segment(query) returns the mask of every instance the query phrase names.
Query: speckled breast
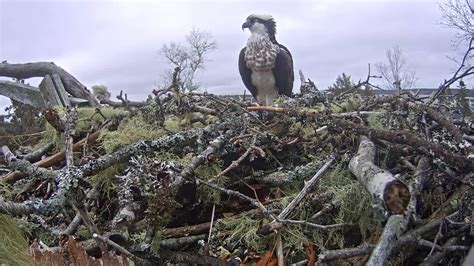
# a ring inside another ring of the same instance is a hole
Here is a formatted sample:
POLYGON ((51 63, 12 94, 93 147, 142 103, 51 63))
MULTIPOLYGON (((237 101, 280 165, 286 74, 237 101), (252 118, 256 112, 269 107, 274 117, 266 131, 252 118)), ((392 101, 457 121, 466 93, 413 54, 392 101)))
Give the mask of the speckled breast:
POLYGON ((245 59, 247 67, 255 71, 266 71, 271 70, 274 66, 275 60, 277 55, 279 51, 279 47, 275 45, 271 44, 264 46, 252 45, 248 45, 245 54, 245 59))

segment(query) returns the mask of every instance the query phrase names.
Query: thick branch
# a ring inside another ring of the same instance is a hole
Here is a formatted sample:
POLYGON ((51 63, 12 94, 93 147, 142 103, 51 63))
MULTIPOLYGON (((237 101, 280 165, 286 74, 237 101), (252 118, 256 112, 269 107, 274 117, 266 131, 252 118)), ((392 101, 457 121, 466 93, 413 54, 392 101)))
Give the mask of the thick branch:
MULTIPOLYGON (((455 212, 446 217, 443 217, 429 223, 411 231, 411 232, 406 233, 396 241, 395 249, 400 249, 401 247, 405 247, 410 244, 420 242, 421 236, 437 228, 449 217, 453 217, 459 214, 455 212)), ((352 257, 359 256, 369 255, 376 246, 364 243, 358 247, 347 249, 333 250, 325 251, 318 256, 321 261, 328 261, 338 259, 343 259, 352 257)))
POLYGON ((32 164, 26 160, 22 159, 17 159, 13 153, 9 149, 7 146, 3 146, 1 150, 4 156, 6 161, 12 169, 18 170, 22 172, 35 178, 49 178, 54 179, 55 175, 53 171, 38 167, 36 164, 32 164))
POLYGON ((404 219, 403 215, 397 214, 399 215, 392 215, 388 220, 381 237, 377 245, 371 255, 366 265, 372 266, 377 265, 385 265, 386 261, 390 257, 392 249, 394 248, 397 239, 405 229, 409 219, 404 219))
POLYGON ((404 144, 408 145, 416 149, 420 152, 428 156, 435 156, 440 158, 447 164, 454 166, 463 171, 471 171, 474 169, 474 165, 467 157, 452 153, 440 145, 428 141, 418 137, 413 133, 408 131, 396 130, 377 129, 368 127, 345 120, 339 119, 334 119, 333 122, 338 126, 347 130, 358 132, 360 134, 379 139, 386 140, 393 143, 404 144))
MULTIPOLYGON (((40 169, 42 169, 38 167, 46 168, 54 165, 58 163, 65 158, 66 153, 65 148, 59 152, 53 155, 35 163, 32 165, 40 169)), ((20 179, 21 179, 31 174, 26 172, 20 168, 15 168, 21 171, 16 171, 4 176, 0 179, 8 183, 13 183, 20 179)), ((100 135, 101 131, 97 131, 92 134, 76 143, 73 146, 73 151, 77 151, 81 149, 85 145, 96 140, 100 135)))
POLYGON ((99 103, 97 101, 82 83, 81 83, 74 77, 66 71, 60 67, 51 62, 36 62, 34 63, 18 64, 0 63, 0 76, 4 76, 9 77, 20 79, 25 79, 33 77, 43 77, 48 74, 58 74, 67 92, 71 94, 72 96, 89 100, 90 104, 93 106, 99 106, 99 103))
POLYGON ((102 104, 105 104, 110 106, 113 107, 124 107, 129 106, 138 107, 142 107, 146 105, 146 102, 142 101, 144 102, 132 101, 128 100, 125 102, 119 102, 113 101, 109 99, 103 99, 99 102, 102 104))
POLYGON ((374 143, 364 136, 362 136, 357 155, 352 158, 349 164, 349 169, 357 178, 361 184, 362 184, 372 197, 373 205, 382 213, 386 210, 392 213, 400 214, 404 211, 408 203, 409 196, 408 188, 394 177, 391 173, 376 166, 373 162, 375 155, 375 147, 374 143))
POLYGON ((35 162, 41 159, 42 156, 50 151, 54 148, 54 143, 52 142, 50 142, 45 145, 41 147, 37 150, 31 152, 22 157, 24 158, 23 159, 28 161, 31 162, 35 162))

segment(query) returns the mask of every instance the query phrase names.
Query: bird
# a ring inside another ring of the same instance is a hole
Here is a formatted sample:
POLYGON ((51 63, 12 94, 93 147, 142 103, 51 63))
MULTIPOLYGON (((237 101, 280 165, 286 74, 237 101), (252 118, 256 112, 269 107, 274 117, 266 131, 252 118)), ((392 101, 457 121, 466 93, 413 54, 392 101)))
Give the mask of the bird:
POLYGON ((278 43, 275 37, 276 31, 276 23, 271 15, 255 14, 250 14, 242 25, 242 30, 248 28, 251 33, 246 46, 241 49, 239 56, 239 70, 243 83, 257 101, 266 105, 271 105, 276 98, 280 95, 292 96, 292 91, 294 79, 293 64, 293 59, 289 50, 283 45, 278 43))

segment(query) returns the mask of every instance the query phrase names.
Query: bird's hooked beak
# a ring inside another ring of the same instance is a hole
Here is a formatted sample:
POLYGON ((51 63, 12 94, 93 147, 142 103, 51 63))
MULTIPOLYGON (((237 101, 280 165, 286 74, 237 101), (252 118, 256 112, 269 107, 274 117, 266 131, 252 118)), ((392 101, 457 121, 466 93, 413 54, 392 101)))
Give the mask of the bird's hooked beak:
POLYGON ((242 30, 244 30, 246 28, 250 28, 251 24, 247 21, 246 22, 242 24, 242 30))

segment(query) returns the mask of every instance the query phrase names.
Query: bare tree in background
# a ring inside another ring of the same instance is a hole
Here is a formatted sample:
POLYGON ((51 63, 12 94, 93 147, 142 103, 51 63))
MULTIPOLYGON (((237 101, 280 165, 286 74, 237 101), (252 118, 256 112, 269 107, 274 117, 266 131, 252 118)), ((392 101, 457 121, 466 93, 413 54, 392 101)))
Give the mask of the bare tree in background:
POLYGON ((440 21, 440 24, 449 28, 453 29, 457 31, 455 37, 458 43, 464 43, 469 42, 474 35, 474 20, 473 13, 474 13, 472 0, 449 0, 445 3, 439 5, 442 13, 442 17, 440 21))
POLYGON ((389 89, 395 89, 399 90, 404 89, 410 89, 414 87, 416 80, 416 73, 414 70, 410 69, 402 52, 399 46, 394 46, 396 47, 391 48, 386 51, 386 62, 377 63, 376 67, 377 69, 385 80, 389 89))
MULTIPOLYGON (((163 45, 160 52, 172 66, 174 70, 177 66, 179 68, 178 77, 182 84, 182 88, 189 91, 197 89, 199 85, 195 81, 195 76, 198 70, 203 70, 206 57, 208 54, 217 48, 216 42, 213 37, 209 32, 202 31, 198 29, 193 29, 186 37, 186 41, 184 45, 180 43, 172 42, 163 45)), ((166 75, 167 81, 171 80, 172 74, 172 69, 166 75)))
POLYGON ((453 82, 464 77, 472 74, 472 61, 474 46, 474 17, 473 0, 447 0, 447 2, 439 5, 442 13, 440 24, 448 28, 455 30, 456 32, 454 39, 456 48, 459 48, 460 44, 468 46, 461 60, 458 58, 450 58, 455 62, 459 64, 459 67, 454 76, 453 82))
POLYGON ((465 44, 467 47, 461 59, 452 58, 452 60, 459 65, 451 78, 445 80, 440 86, 436 94, 435 94, 429 99, 429 104, 435 103, 433 102, 442 95, 446 89, 456 82, 474 74, 474 67, 471 62, 473 57, 474 47, 474 17, 473 0, 447 0, 446 2, 439 5, 442 12, 442 17, 440 21, 440 24, 452 29, 456 30, 456 33, 454 41, 457 41, 456 46, 460 44, 465 44))

